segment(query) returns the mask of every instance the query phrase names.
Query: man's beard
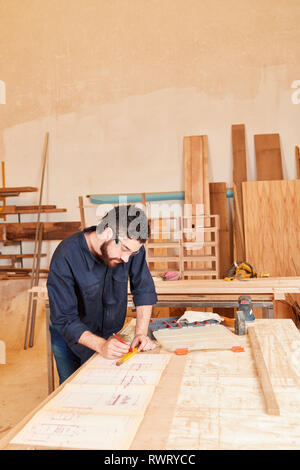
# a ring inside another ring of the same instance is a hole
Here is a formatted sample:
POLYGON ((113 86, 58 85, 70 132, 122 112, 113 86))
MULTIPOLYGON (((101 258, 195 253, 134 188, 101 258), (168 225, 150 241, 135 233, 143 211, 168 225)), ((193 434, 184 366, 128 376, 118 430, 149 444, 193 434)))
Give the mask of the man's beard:
POLYGON ((108 254, 108 247, 112 240, 108 241, 106 241, 100 246, 101 255, 98 255, 101 260, 105 264, 110 267, 114 267, 123 262, 120 258, 112 257, 111 258, 108 254))

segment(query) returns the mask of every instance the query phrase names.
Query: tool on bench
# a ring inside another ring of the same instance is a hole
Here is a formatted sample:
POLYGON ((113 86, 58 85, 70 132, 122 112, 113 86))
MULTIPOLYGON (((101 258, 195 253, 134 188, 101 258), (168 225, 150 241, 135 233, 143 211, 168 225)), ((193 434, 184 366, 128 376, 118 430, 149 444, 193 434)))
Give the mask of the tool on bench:
POLYGON ((235 279, 242 279, 255 278, 257 277, 257 273, 254 267, 252 266, 248 263, 243 261, 238 261, 240 262, 234 262, 228 269, 225 275, 224 280, 229 281, 235 279))
POLYGON ((246 333, 246 322, 251 322, 255 320, 255 318, 253 312, 251 298, 250 296, 240 296, 238 300, 239 304, 238 310, 237 310, 235 318, 235 333, 238 335, 245 335, 246 333))

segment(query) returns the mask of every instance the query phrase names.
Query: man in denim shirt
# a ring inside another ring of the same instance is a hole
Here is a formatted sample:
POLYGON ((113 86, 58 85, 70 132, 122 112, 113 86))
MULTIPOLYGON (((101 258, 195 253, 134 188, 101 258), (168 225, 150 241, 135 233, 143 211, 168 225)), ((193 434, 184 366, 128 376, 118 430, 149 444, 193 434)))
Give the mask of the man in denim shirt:
POLYGON ((52 257, 47 284, 51 316, 50 330, 52 347, 61 384, 66 379, 95 352, 108 359, 118 359, 128 352, 129 348, 138 347, 139 351, 150 350, 156 346, 147 335, 152 308, 157 300, 154 283, 146 262, 144 244, 148 238, 149 230, 148 221, 144 212, 135 205, 116 206, 104 216, 99 225, 88 228, 65 239, 57 247, 52 257), (131 344, 123 344, 111 336, 123 327, 126 315, 128 278, 137 315, 135 336, 131 344))

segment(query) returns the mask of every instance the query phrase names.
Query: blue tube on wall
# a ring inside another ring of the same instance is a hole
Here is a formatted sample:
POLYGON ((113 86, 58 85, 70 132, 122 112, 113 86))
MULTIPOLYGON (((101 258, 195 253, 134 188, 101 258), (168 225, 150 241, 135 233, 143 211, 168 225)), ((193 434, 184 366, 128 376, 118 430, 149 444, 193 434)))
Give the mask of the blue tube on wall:
MULTIPOLYGON (((96 194, 87 196, 92 204, 116 204, 124 202, 131 203, 142 203, 142 194, 138 193, 137 194, 119 195, 114 195, 96 194)), ((164 201, 177 200, 184 200, 185 196, 184 192, 170 192, 166 193, 151 193, 145 194, 145 198, 146 202, 164 201)), ((227 198, 233 197, 233 192, 231 189, 227 189, 227 193, 226 194, 227 198)))

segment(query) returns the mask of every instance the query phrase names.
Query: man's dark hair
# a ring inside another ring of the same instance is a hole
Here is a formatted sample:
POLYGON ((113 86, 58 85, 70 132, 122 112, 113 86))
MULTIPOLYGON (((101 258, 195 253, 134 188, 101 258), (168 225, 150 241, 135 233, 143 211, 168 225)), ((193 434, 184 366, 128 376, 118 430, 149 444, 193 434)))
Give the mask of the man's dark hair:
POLYGON ((105 215, 97 226, 97 233, 100 234, 108 227, 112 229, 114 234, 113 237, 119 236, 137 240, 144 244, 147 241, 150 231, 148 219, 144 211, 140 208, 134 205, 119 205, 121 206, 116 206, 105 215))

